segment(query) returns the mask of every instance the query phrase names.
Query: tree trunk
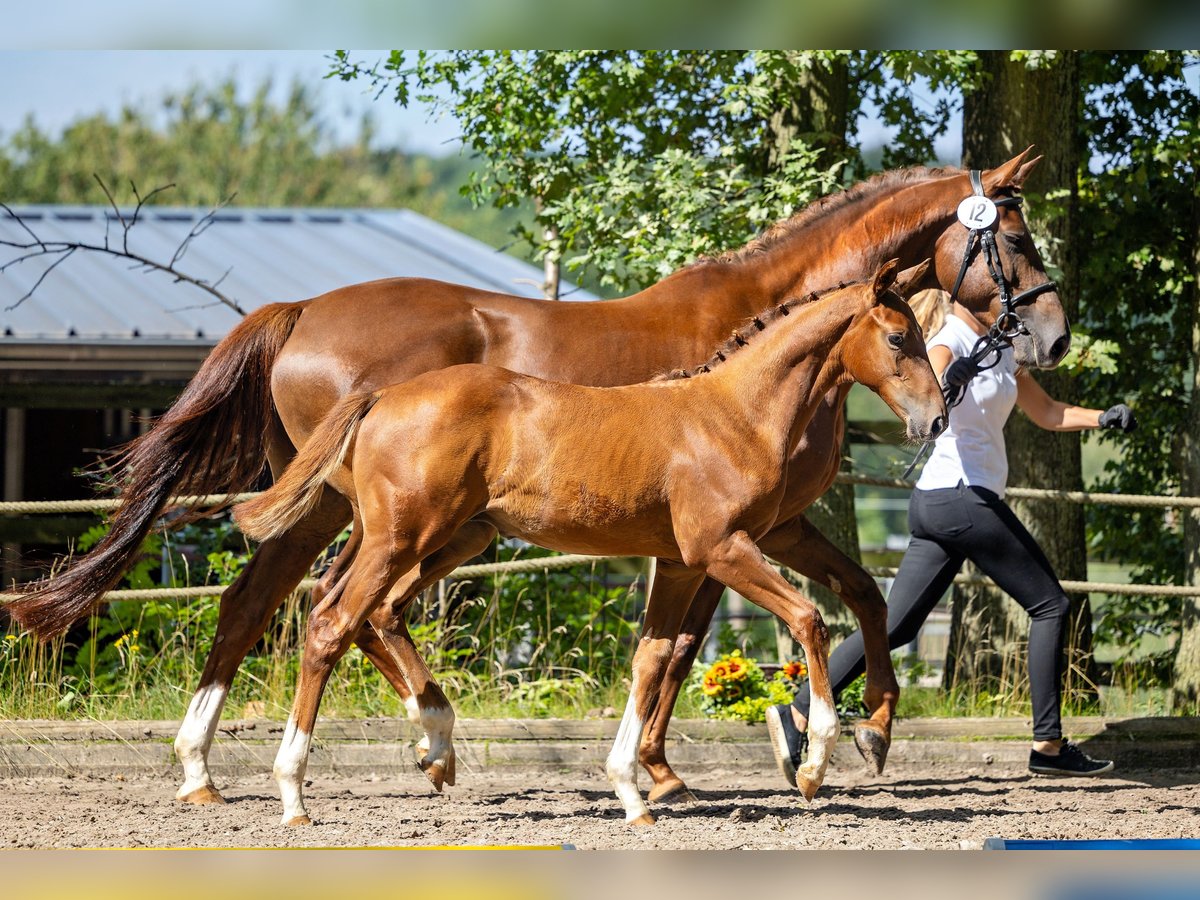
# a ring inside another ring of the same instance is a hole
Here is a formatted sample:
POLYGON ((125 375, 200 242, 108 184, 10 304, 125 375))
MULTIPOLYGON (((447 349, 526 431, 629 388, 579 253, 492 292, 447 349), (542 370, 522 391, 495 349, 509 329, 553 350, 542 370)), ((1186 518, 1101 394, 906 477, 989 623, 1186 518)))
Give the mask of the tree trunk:
MULTIPOLYGON (((847 151, 846 136, 849 96, 849 66, 841 60, 815 62, 810 66, 802 65, 796 55, 796 66, 775 85, 776 110, 767 122, 766 173, 779 168, 793 141, 799 139, 824 151, 819 164, 826 165, 844 157, 847 151)), ((807 511, 810 522, 851 558, 861 562, 853 486, 836 484, 807 511)), ((844 604, 826 587, 794 573, 789 575, 803 593, 814 601, 834 636, 849 634, 856 624, 844 604)), ((776 619, 775 627, 777 648, 781 659, 797 658, 801 653, 787 629, 776 619)), ((849 459, 849 443, 844 441, 842 451, 844 461, 849 459)))
MULTIPOLYGON (((1188 423, 1183 437, 1180 464, 1182 493, 1187 496, 1200 496, 1200 184, 1193 191, 1193 271, 1199 280, 1192 287, 1192 333, 1191 338, 1192 368, 1188 423)), ((1173 676, 1173 704, 1177 712, 1195 713, 1200 701, 1200 598, 1181 598, 1181 629, 1173 676)), ((1200 509, 1182 509, 1186 584, 1193 585, 1200 584, 1200 509)))
MULTIPOLYGON (((1048 267, 1058 269, 1059 294, 1070 320, 1079 318, 1077 173, 1080 162, 1079 121, 1081 99, 1078 52, 1063 51, 1051 62, 1037 69, 1009 60, 1008 51, 982 51, 979 64, 987 77, 981 89, 964 97, 963 165, 969 168, 991 168, 1033 143, 1045 157, 1025 186, 1027 194, 1035 194, 1025 215, 1048 267), (1041 201, 1035 196, 1053 191, 1059 195, 1052 201, 1041 201)), ((993 592, 974 590, 955 593, 945 682, 976 684, 1005 670, 1024 674, 1023 650, 1028 628, 1028 616, 1012 601, 984 595, 993 592), (1014 669, 1012 656, 1019 651, 1022 665, 1014 669)), ((1082 488, 1079 434, 1044 432, 1018 411, 1011 417, 1005 431, 1011 484, 1077 491, 1082 488)), ((1013 502, 1012 506, 1044 550, 1060 579, 1087 579, 1086 541, 1083 510, 1077 504, 1013 502)), ((1092 654, 1091 608, 1086 596, 1072 597, 1072 621, 1068 636, 1067 691, 1094 693, 1095 675, 1092 654)), ((1038 372, 1036 378, 1051 395, 1068 403, 1077 401, 1077 386, 1065 372, 1038 372)))

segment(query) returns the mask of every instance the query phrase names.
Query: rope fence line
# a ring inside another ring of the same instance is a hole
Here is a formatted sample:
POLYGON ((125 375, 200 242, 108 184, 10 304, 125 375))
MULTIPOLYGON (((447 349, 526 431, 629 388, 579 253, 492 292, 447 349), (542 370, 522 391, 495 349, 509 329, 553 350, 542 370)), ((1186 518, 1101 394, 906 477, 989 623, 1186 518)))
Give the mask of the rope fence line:
MULTIPOLYGON (((446 577, 460 580, 498 574, 519 574, 570 568, 619 559, 638 559, 630 556, 594 556, 578 554, 565 554, 559 556, 533 558, 494 563, 462 566, 454 570, 446 577)), ((1069 593, 1096 593, 1177 597, 1200 597, 1200 586, 1128 584, 1085 581, 1061 581, 1062 588, 1069 593)), ((187 599, 221 595, 229 585, 211 585, 191 587, 113 590, 102 596, 104 601, 130 600, 187 599)), ((954 580, 955 584, 976 586, 997 587, 992 580, 982 576, 958 575, 954 580)), ((897 568, 868 566, 864 569, 875 578, 895 577, 897 568)), ((306 578, 300 582, 297 589, 308 590, 317 585, 317 578, 306 578)), ((0 604, 15 599, 20 595, 0 592, 0 604)))
MULTIPOLYGON (((1135 507, 1178 508, 1200 508, 1200 497, 1144 495, 1009 487, 1005 490, 1008 497, 1065 502, 1080 504, 1093 503, 1135 507)), ((103 511, 118 508, 122 502, 120 498, 99 498, 88 500, 28 501, 0 501, 0 514, 43 514, 103 511)), ((259 492, 172 497, 168 499, 166 508, 220 506, 240 502, 259 496, 259 492)), ((837 483, 911 490, 915 483, 903 479, 844 473, 839 473, 836 478, 837 483)))

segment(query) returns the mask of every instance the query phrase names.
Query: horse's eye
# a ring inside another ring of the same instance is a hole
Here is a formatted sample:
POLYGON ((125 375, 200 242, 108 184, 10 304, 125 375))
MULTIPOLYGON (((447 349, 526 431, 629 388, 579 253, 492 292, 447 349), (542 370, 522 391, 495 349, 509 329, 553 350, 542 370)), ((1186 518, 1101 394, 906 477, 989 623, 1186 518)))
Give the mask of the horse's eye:
POLYGON ((891 347, 898 350, 903 346, 904 340, 904 335, 901 333, 888 333, 887 340, 891 347))

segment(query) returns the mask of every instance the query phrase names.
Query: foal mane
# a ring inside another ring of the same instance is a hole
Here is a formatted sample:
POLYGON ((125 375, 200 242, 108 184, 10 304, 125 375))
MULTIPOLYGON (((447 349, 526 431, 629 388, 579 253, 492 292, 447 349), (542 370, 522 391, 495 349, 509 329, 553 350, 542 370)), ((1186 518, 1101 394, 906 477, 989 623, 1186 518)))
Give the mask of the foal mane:
POLYGON ((918 166, 883 172, 839 192, 816 200, 787 218, 774 223, 742 247, 714 256, 700 257, 691 266, 719 263, 724 264, 744 262, 769 251, 797 232, 824 218, 844 209, 874 200, 882 194, 914 183, 961 174, 962 170, 955 167, 934 168, 918 166))
POLYGON ((748 345, 753 337, 791 314, 792 310, 799 306, 808 304, 825 296, 853 285, 866 283, 864 280, 854 282, 843 282, 831 287, 812 292, 806 296, 788 299, 754 316, 742 327, 734 331, 732 335, 719 345, 707 362, 690 369, 678 368, 662 374, 650 380, 657 382, 682 379, 704 374, 717 367, 742 348, 748 345))

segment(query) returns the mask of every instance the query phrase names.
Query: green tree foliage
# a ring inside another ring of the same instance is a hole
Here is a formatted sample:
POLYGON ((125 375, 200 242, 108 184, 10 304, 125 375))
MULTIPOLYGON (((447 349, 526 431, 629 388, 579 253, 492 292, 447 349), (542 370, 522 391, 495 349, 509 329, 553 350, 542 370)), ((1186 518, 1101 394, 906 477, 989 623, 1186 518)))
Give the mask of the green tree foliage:
POLYGON ((124 108, 114 117, 95 115, 72 122, 59 137, 41 130, 32 119, 0 140, 0 199, 7 203, 106 203, 92 173, 100 176, 123 200, 133 201, 126 188, 132 181, 143 192, 172 182, 176 187, 159 198, 160 203, 209 207, 233 195, 238 206, 408 207, 497 246, 512 243, 512 231, 526 211, 518 205, 511 209, 473 209, 457 188, 473 175, 471 162, 461 157, 430 158, 377 147, 371 118, 363 117, 354 142, 340 146, 320 114, 317 93, 300 83, 292 83, 281 101, 275 100, 271 82, 260 83, 247 100, 241 97, 233 80, 210 86, 195 84, 182 92, 165 96, 157 109, 124 108))
POLYGON ((386 60, 371 67, 339 51, 331 77, 365 81, 402 104, 417 96, 458 119, 465 146, 485 163, 466 190, 478 202, 500 205, 534 200, 542 229, 525 235, 544 254, 561 254, 569 270, 595 271, 602 283, 628 292, 644 287, 699 256, 739 246, 763 228, 863 173, 857 149, 847 138, 845 120, 854 121, 865 99, 887 108, 888 121, 902 127, 890 161, 919 162, 932 158, 932 142, 950 111, 943 102, 931 113, 921 112, 911 93, 915 83, 942 85, 966 70, 971 55, 922 53, 663 51, 539 52, 467 51, 409 56, 395 50, 386 60), (777 117, 809 83, 809 75, 844 65, 851 88, 835 134, 800 129, 779 147, 777 117), (551 240, 541 237, 545 226, 553 226, 551 240))
MULTIPOLYGON (((1185 82, 1185 66, 1198 64, 1196 56, 1177 52, 1138 53, 1084 54, 1085 134, 1092 163, 1080 175, 1082 243, 1083 326, 1092 336, 1119 344, 1119 365, 1084 372, 1085 395, 1125 400, 1138 409, 1139 431, 1120 440, 1122 454, 1108 463, 1097 489, 1150 494, 1180 492, 1186 465, 1183 450, 1188 433, 1189 386, 1196 363, 1192 342, 1196 306, 1197 198, 1200 194, 1195 160, 1200 152, 1200 96, 1185 82)), ((1156 510, 1098 506, 1089 508, 1089 537, 1093 554, 1133 563, 1135 580, 1184 583, 1184 547, 1179 517, 1156 510)), ((1179 600, 1136 596, 1112 601, 1098 627, 1101 638, 1121 646, 1147 633, 1173 633, 1179 624, 1179 600)))

